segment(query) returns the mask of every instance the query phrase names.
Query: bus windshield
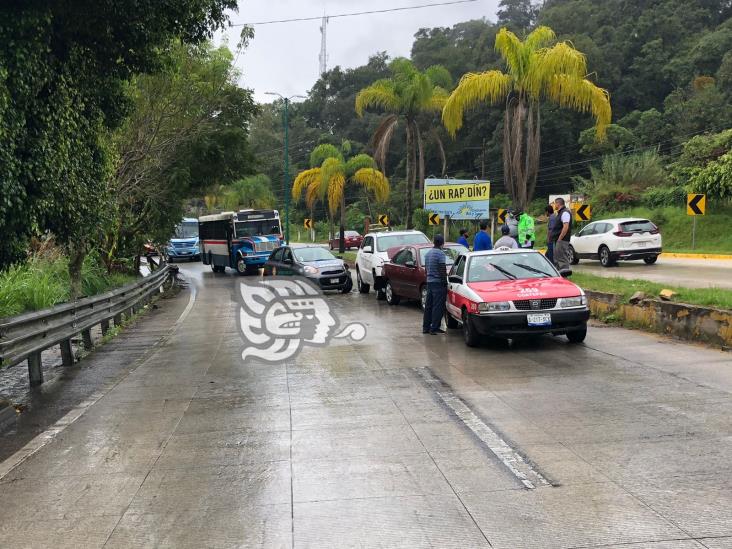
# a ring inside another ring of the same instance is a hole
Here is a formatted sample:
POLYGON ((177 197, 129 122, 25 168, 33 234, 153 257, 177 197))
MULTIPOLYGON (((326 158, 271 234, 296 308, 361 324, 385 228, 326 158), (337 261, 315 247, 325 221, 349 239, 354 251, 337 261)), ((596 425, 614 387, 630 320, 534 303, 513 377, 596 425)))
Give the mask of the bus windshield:
POLYGON ((268 219, 263 220, 237 221, 236 220, 235 225, 236 238, 255 236, 273 235, 277 235, 281 234, 280 225, 277 219, 268 219))
POLYGON ((199 238, 199 228, 197 222, 185 222, 178 225, 174 234, 174 238, 179 239, 184 239, 199 238))

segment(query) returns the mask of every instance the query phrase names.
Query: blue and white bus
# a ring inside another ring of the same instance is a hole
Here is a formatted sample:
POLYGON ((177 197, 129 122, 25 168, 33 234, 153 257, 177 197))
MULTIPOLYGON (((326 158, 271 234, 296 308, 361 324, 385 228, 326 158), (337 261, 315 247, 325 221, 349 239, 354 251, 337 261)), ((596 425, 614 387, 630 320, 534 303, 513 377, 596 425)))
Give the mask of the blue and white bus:
POLYGON ((266 261, 274 249, 280 246, 282 239, 282 230, 278 210, 256 210, 250 209, 203 216, 199 218, 199 235, 201 247, 201 259, 203 263, 211 266, 214 272, 224 272, 226 267, 234 268, 240 275, 255 273, 266 261))

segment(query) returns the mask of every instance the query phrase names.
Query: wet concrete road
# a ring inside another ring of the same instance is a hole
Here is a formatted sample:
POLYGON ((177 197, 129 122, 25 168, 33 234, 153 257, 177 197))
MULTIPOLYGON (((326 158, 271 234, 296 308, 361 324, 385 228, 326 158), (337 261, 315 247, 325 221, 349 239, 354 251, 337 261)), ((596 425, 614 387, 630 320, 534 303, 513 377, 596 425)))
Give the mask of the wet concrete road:
MULTIPOLYGON (((531 345, 468 349, 457 332, 444 336, 422 336, 418 309, 412 303, 394 307, 357 293, 327 296, 341 322, 363 321, 369 333, 357 345, 336 339, 326 348, 305 348, 298 357, 276 365, 253 359, 243 363, 232 290, 238 279, 232 274, 216 275, 199 265, 181 265, 194 284, 195 299, 180 320, 157 318, 153 330, 172 329, 153 353, 127 362, 127 371, 80 414, 60 421, 54 438, 38 436, 26 446, 37 451, 19 463, 22 450, 0 463, 0 547, 527 547, 732 548, 732 355, 617 328, 591 327, 585 346, 569 346, 564 338, 545 338, 531 345)), ((182 312, 190 296, 183 292, 170 307, 182 312)), ((90 369, 101 356, 88 358, 90 369)))
POLYGON ((702 288, 715 287, 732 289, 732 260, 669 258, 661 255, 655 265, 647 265, 641 261, 618 262, 615 266, 608 268, 601 267, 599 261, 583 260, 578 265, 571 267, 575 270, 605 277, 617 277, 629 279, 640 279, 684 287, 695 288, 702 288))

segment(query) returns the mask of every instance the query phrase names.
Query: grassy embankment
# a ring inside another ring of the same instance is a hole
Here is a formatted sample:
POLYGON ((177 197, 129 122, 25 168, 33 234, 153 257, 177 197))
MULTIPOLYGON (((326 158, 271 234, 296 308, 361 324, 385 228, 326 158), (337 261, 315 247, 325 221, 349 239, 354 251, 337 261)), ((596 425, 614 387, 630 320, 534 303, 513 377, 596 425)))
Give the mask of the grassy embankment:
POLYGON ((650 297, 657 297, 662 289, 670 289, 677 294, 672 301, 694 305, 732 310, 732 290, 716 288, 687 288, 645 281, 637 279, 607 278, 580 272, 575 272, 572 276, 571 280, 586 290, 592 290, 620 295, 626 301, 637 291, 643 292, 650 297))
MULTIPOLYGON (((70 288, 67 259, 63 257, 52 259, 31 258, 26 264, 15 265, 0 273, 0 318, 16 315, 25 312, 43 309, 70 300, 70 288)), ((109 274, 91 257, 85 261, 82 271, 82 291, 85 296, 91 296, 134 281, 134 276, 117 273, 109 274)))

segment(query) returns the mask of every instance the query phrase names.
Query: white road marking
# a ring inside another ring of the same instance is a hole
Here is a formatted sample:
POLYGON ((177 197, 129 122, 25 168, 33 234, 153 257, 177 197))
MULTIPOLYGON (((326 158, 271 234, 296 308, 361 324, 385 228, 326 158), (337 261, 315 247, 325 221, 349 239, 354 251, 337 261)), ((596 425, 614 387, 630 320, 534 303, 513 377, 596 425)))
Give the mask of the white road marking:
POLYGON ((448 408, 454 412, 458 417, 526 488, 534 489, 538 486, 552 486, 549 481, 519 454, 508 445, 499 435, 471 410, 469 406, 426 367, 414 368, 414 370, 436 393, 448 408))
MULTIPOLYGON (((91 407, 115 387, 127 378, 135 370, 131 370, 127 375, 115 382, 111 383, 102 389, 94 393, 88 398, 80 403, 46 430, 32 439, 19 450, 0 464, 0 481, 14 469, 51 442, 54 438, 77 420, 91 407)), ((188 304, 166 335, 157 342, 150 351, 140 358, 138 367, 141 366, 153 356, 159 345, 171 336, 192 310, 196 298, 197 288, 192 284, 188 304)))

